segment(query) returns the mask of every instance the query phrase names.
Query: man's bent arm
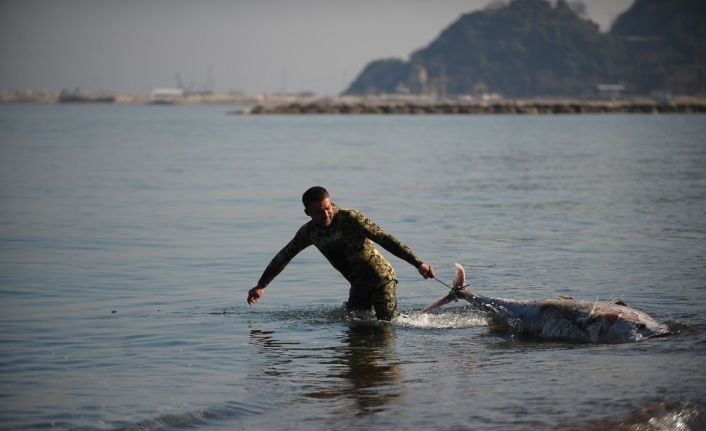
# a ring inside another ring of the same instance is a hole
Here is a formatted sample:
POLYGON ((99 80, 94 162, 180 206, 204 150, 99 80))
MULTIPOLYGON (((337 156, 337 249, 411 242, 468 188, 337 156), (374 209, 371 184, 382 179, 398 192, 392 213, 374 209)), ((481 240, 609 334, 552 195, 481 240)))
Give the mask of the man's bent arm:
POLYGON ((418 268, 423 264, 422 260, 418 258, 412 250, 393 236, 387 233, 381 228, 361 213, 359 212, 355 215, 364 231, 365 236, 382 247, 395 256, 418 268))
POLYGON ((391 235, 384 231, 377 225, 362 214, 358 212, 357 217, 365 233, 366 237, 378 244, 390 253, 414 266, 425 279, 430 278, 434 278, 435 274, 433 269, 430 265, 426 264, 420 259, 416 255, 410 248, 391 235))

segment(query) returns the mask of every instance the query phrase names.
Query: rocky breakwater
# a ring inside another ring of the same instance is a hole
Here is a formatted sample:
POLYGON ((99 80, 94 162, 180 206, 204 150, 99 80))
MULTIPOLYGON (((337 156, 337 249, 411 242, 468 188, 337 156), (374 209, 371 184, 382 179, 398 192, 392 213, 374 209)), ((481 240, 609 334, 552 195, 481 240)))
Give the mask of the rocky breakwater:
POLYGON ((635 100, 514 100, 508 100, 489 103, 458 102, 454 101, 432 102, 344 102, 340 103, 332 102, 293 103, 273 106, 258 105, 251 109, 239 112, 254 114, 571 114, 594 113, 706 113, 706 99, 689 98, 684 100, 675 100, 668 102, 661 102, 649 99, 635 100))

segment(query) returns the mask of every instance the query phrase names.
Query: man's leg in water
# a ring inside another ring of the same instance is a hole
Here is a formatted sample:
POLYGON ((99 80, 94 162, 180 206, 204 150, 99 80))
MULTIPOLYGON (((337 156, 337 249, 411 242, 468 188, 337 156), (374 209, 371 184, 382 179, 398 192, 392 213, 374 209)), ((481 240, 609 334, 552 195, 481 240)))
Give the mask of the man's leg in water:
POLYGON ((349 298, 346 304, 347 310, 354 311, 372 311, 373 304, 372 301, 372 293, 369 289, 355 288, 352 286, 349 292, 349 298))
POLYGON ((397 281, 393 280, 375 290, 372 296, 372 303, 375 309, 376 319, 389 321, 398 316, 396 293, 396 287, 397 281))

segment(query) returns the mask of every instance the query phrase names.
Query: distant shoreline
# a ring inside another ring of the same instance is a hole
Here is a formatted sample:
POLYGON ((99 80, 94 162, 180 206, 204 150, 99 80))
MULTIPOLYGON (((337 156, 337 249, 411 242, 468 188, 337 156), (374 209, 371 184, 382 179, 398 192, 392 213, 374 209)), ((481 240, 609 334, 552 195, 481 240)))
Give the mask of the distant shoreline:
POLYGON ((603 113, 706 113, 706 96, 674 96, 667 102, 644 96, 624 97, 609 99, 556 98, 512 99, 494 98, 489 100, 469 97, 444 99, 428 96, 394 95, 348 96, 325 96, 286 94, 195 94, 175 97, 137 94, 120 94, 85 92, 25 91, 0 91, 0 104, 22 103, 37 104, 102 104, 125 105, 218 105, 248 107, 229 113, 236 114, 522 114, 603 113))
POLYGON ((97 92, 65 92, 42 90, 30 90, 24 91, 2 90, 0 94, 0 104, 17 103, 56 104, 93 103, 123 105, 248 105, 290 103, 303 98, 296 95, 262 94, 190 94, 179 96, 121 93, 97 92))

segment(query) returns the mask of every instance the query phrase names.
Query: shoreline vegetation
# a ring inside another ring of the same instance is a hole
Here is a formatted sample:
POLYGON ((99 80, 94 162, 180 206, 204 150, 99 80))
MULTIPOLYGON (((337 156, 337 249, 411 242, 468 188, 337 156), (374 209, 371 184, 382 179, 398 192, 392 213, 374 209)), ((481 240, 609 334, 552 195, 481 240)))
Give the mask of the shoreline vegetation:
POLYGON ((427 96, 396 95, 352 96, 325 96, 290 94, 190 94, 182 96, 168 97, 145 94, 120 94, 84 92, 26 91, 6 91, 0 91, 0 104, 17 103, 50 104, 103 104, 126 105, 229 105, 242 107, 228 114, 447 114, 528 114, 633 113, 706 113, 706 96, 674 96, 668 99, 643 96, 624 96, 612 98, 559 98, 505 99, 497 96, 476 98, 469 96, 442 98, 427 96))

